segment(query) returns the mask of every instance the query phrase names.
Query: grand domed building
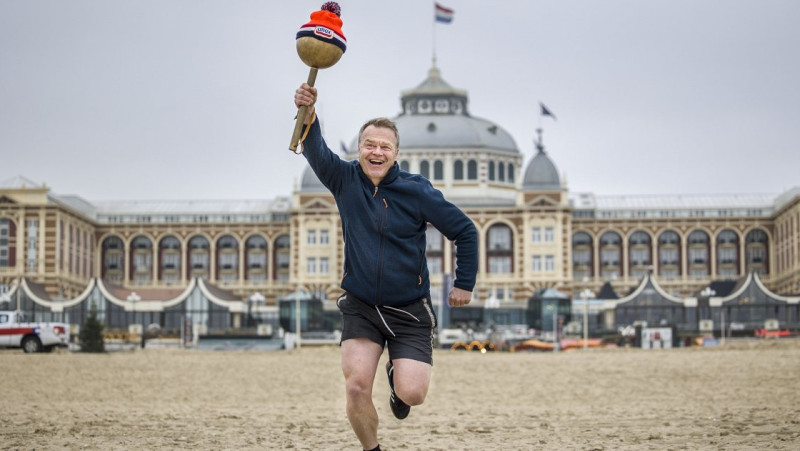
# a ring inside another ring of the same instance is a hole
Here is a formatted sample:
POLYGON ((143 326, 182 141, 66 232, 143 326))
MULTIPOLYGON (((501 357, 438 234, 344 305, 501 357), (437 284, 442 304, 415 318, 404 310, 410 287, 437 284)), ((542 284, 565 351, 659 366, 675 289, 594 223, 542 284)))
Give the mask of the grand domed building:
MULTIPOLYGON (((395 118, 400 138, 400 151, 397 160, 402 169, 423 175, 450 200, 463 209, 475 222, 481 236, 479 272, 475 301, 493 298, 510 303, 527 299, 537 288, 552 286, 568 290, 571 280, 568 276, 570 211, 566 188, 561 182, 555 166, 545 152, 540 140, 538 153, 523 172, 523 156, 510 134, 499 125, 469 113, 467 91, 454 88, 443 79, 438 68, 434 66, 429 70, 428 77, 415 88, 401 92, 402 112, 395 118)), ((434 302, 441 298, 442 274, 453 274, 454 249, 435 228, 430 227, 428 233, 428 262, 434 302)), ((308 167, 296 199, 302 203, 315 202, 329 206, 331 216, 336 218, 334 201, 308 167)), ((357 159, 357 136, 350 144, 346 159, 357 159)))
MULTIPOLYGON (((480 242, 480 264, 472 305, 521 306, 536 293, 548 288, 574 298, 587 288, 596 294, 610 289, 623 297, 652 278, 657 281, 658 291, 671 300, 689 298, 715 283, 732 282, 756 275, 763 288, 785 296, 800 292, 800 187, 776 195, 639 195, 609 196, 570 192, 544 145, 541 130, 536 130, 536 153, 528 162, 509 133, 500 124, 472 115, 467 91, 451 87, 434 64, 421 84, 401 93, 401 113, 395 117, 401 139, 398 162, 402 169, 425 176, 476 223, 480 242)), ((19 177, 0 184, 0 294, 8 301, 24 287, 28 297, 45 303, 53 311, 62 311, 97 292, 121 312, 136 311, 135 298, 145 296, 154 321, 165 321, 159 301, 189 299, 196 288, 211 310, 227 312, 216 320, 218 327, 239 327, 253 298, 265 309, 274 308, 279 299, 302 290, 329 301, 337 297, 343 262, 341 227, 334 199, 307 167, 290 197, 240 202, 202 201, 89 202, 77 196, 56 195, 46 186, 19 177)), ((429 227, 427 255, 434 303, 438 303, 454 264, 454 248, 435 228, 429 227)), ((354 137, 344 158, 356 159, 357 141, 354 137)), ((797 309, 796 296, 786 298, 797 309)))
MULTIPOLYGON (((621 294, 637 286, 649 271, 659 278, 664 289, 676 296, 689 296, 715 280, 737 279, 755 270, 779 292, 800 292, 797 237, 799 188, 780 195, 648 195, 598 196, 591 193, 571 193, 545 148, 539 128, 535 155, 523 166, 523 156, 510 134, 499 125, 469 113, 467 92, 448 85, 434 65, 425 80, 415 88, 401 92, 402 112, 395 118, 401 139, 398 161, 402 169, 422 174, 475 221, 480 237, 480 265, 475 301, 493 298, 510 303, 526 300, 540 288, 554 288, 573 295, 587 288, 596 293, 607 281, 621 294), (792 234, 794 245, 784 242, 792 234), (774 230, 776 220, 784 229, 774 230), (774 275, 778 266, 783 276, 774 275)), ((453 273, 453 250, 435 229, 429 229, 428 258, 433 284, 442 283, 439 275, 453 273)), ((313 201, 334 209, 333 200, 308 167, 296 199, 308 203, 313 201)), ((357 137, 349 145, 348 160, 357 158, 357 137)))

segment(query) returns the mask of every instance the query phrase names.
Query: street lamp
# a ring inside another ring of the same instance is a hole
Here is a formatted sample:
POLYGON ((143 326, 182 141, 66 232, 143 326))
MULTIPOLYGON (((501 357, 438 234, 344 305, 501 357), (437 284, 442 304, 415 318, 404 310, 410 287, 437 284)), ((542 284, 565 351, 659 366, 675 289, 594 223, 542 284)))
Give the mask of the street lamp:
MULTIPOLYGON (((724 310, 722 307, 720 310, 720 323, 721 333, 720 344, 723 345, 725 344, 725 340, 724 336, 725 334, 724 330, 725 326, 724 321, 724 310)), ((710 308, 710 298, 716 295, 716 293, 710 286, 706 286, 699 294, 709 300, 709 310, 710 308)))
POLYGON ((21 311, 21 302, 22 280, 22 271, 21 266, 17 276, 17 281, 15 293, 16 293, 16 311, 21 311))
POLYGON ((584 303, 583 310, 583 348, 586 349, 588 348, 588 300, 594 297, 594 293, 587 288, 583 290, 580 294, 580 296, 584 303))
POLYGON ((248 307, 248 327, 252 327, 254 312, 254 304, 257 306, 264 304, 265 298, 260 292, 256 292, 247 299, 249 300, 248 307))
MULTIPOLYGON (((145 333, 145 326, 144 313, 142 313, 141 322, 141 338, 140 346, 143 350, 145 347, 146 340, 145 333)), ((127 296, 126 300, 130 302, 134 302, 135 303, 141 300, 141 298, 135 291, 131 291, 131 293, 127 296)), ((135 322, 135 317, 137 310, 137 304, 134 304, 132 307, 134 318, 135 322)))
POLYGON ((297 333, 296 340, 296 347, 299 348, 301 347, 301 311, 300 296, 297 296, 295 306, 295 317, 296 335, 297 333))
POLYGON ((309 294, 304 290, 300 289, 283 299, 293 300, 295 309, 295 332, 296 334, 294 346, 296 348, 301 348, 301 299, 307 296, 309 294))
POLYGON ((560 351, 560 340, 558 332, 558 301, 556 301, 553 310, 553 324, 555 341, 555 345, 554 349, 557 351, 560 351))
POLYGON ((558 333, 557 317, 558 311, 557 304, 552 303, 554 302, 549 302, 545 307, 545 311, 552 310, 552 325, 554 348, 554 352, 558 352, 560 343, 559 344, 558 333))

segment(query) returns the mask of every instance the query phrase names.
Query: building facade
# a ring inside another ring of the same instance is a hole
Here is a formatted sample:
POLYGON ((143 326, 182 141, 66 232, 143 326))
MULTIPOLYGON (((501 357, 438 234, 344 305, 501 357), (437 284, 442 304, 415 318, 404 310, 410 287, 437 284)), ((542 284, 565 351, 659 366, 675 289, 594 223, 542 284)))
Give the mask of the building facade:
MULTIPOLYGON (((772 195, 652 195, 606 196, 570 192, 544 146, 539 129, 535 156, 527 162, 509 133, 497 124, 470 114, 467 92, 450 86, 434 65, 421 85, 401 93, 402 112, 395 118, 401 138, 398 162, 403 169, 424 175, 476 223, 480 241, 479 273, 473 300, 476 305, 520 305, 540 289, 553 288, 574 297, 585 289, 597 292, 608 281, 619 294, 635 289, 649 272, 658 278, 662 290, 675 297, 687 297, 716 281, 741 279, 754 271, 775 294, 800 293, 800 187, 772 195)), ((290 196, 260 201, 147 201, 89 202, 79 197, 54 194, 47 186, 18 177, 0 184, 0 290, 8 291, 21 277, 40 285, 54 301, 76 298, 94 278, 132 290, 180 289, 200 278, 241 297, 243 302, 255 295, 263 296, 267 305, 301 289, 332 301, 338 295, 343 257, 341 226, 334 200, 308 167, 290 196)), ((428 261, 434 303, 440 301, 446 274, 454 273, 454 248, 435 228, 428 229, 428 261)), ((356 158, 355 138, 344 158, 356 158)))

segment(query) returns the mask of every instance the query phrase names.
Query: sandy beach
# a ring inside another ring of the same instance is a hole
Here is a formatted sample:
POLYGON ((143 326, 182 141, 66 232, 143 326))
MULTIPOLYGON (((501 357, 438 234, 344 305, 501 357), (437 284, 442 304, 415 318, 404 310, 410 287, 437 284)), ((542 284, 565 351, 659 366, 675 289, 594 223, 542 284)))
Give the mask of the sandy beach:
MULTIPOLYGON (((380 439, 384 450, 675 449, 800 449, 800 340, 779 341, 730 342, 723 348, 695 348, 664 350, 612 349, 577 350, 559 353, 481 353, 461 351, 436 351, 432 386, 425 404, 413 409, 406 421, 395 420, 389 409, 386 376, 379 372, 373 393, 381 420, 380 439)), ((65 352, 29 355, 15 349, 0 352, 3 386, 1 449, 217 449, 324 450, 361 449, 346 420, 338 347, 320 347, 278 352, 245 351, 225 352, 149 348, 100 355, 65 352)))

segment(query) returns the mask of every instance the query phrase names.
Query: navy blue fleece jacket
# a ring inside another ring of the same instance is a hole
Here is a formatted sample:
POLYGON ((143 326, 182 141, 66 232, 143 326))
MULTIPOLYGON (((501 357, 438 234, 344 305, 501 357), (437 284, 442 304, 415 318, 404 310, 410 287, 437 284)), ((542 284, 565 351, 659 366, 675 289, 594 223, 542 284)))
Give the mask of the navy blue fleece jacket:
POLYGON ((341 288, 367 303, 377 305, 400 306, 429 295, 430 285, 426 259, 426 228, 428 222, 455 244, 457 265, 454 286, 469 291, 474 288, 478 264, 478 250, 477 231, 472 221, 457 207, 451 203, 423 177, 400 170, 396 162, 377 187, 366 177, 357 161, 343 161, 329 149, 321 135, 319 120, 314 120, 303 143, 304 156, 319 179, 333 194, 342 220, 345 260, 341 288))

